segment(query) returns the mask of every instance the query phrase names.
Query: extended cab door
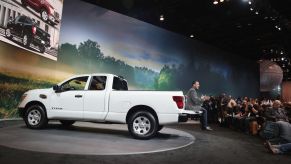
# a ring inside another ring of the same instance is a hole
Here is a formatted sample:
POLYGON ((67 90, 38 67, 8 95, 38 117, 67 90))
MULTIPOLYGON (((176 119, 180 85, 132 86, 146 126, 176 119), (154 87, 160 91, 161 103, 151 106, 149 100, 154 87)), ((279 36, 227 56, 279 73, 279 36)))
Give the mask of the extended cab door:
POLYGON ((60 85, 60 91, 57 92, 52 94, 51 99, 51 106, 50 111, 51 117, 56 118, 76 119, 79 120, 83 119, 83 108, 85 91, 88 82, 89 76, 79 76, 81 77, 76 77, 69 80, 60 85))
POLYGON ((108 103, 109 93, 107 92, 106 87, 107 77, 105 76, 92 76, 91 79, 88 89, 85 94, 84 97, 84 118, 85 120, 98 121, 102 121, 104 120, 107 113, 107 107, 108 103))

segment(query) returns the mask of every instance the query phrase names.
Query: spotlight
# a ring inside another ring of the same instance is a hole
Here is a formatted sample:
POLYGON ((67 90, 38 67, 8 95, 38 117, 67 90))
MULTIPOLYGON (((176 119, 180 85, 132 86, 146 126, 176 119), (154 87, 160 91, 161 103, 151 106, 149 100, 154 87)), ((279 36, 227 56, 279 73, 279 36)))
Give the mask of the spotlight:
POLYGON ((218 1, 216 0, 212 3, 215 5, 219 4, 218 3, 218 1))
POLYGON ((162 15, 160 15, 160 21, 164 21, 164 16, 162 15))
POLYGON ((252 3, 251 1, 248 2, 250 6, 252 3))
POLYGON ((255 9, 251 8, 249 9, 252 11, 255 9))
POLYGON ((192 34, 191 33, 190 38, 194 38, 194 35, 192 34))
POLYGON ((281 29, 282 28, 278 27, 278 30, 281 31, 281 29))
POLYGON ((220 0, 221 3, 225 2, 223 1, 225 0, 220 0))
POLYGON ((284 58, 284 57, 282 57, 281 59, 283 62, 284 58))
POLYGON ((254 13, 257 15, 260 13, 257 11, 254 13))

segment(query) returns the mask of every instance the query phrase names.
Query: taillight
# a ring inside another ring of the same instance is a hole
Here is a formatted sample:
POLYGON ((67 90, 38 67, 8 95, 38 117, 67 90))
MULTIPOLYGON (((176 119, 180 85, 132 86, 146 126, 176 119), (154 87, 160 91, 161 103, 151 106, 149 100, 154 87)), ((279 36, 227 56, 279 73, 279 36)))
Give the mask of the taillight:
POLYGON ((175 101, 177 106, 179 109, 183 109, 184 105, 184 97, 182 96, 173 96, 173 100, 175 101))
POLYGON ((33 35, 37 34, 36 33, 36 27, 34 26, 33 25, 32 30, 33 35))

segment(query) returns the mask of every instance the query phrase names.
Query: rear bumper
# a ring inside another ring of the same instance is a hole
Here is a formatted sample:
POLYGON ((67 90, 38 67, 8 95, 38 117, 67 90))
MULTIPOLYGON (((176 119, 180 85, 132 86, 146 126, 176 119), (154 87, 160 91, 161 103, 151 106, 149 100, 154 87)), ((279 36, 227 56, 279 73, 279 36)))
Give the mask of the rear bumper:
POLYGON ((198 117, 202 114, 202 111, 197 111, 183 110, 184 111, 180 113, 179 116, 178 122, 187 122, 189 118, 198 117))

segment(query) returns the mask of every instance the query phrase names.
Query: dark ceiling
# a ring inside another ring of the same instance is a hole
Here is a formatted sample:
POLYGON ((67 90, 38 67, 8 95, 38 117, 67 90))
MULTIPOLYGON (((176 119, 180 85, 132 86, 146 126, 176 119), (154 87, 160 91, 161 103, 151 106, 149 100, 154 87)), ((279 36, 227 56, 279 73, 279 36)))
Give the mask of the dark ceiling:
POLYGON ((90 0, 84 0, 86 1, 108 9, 152 24, 171 31, 178 33, 187 37, 194 36, 193 38, 232 53, 244 56, 248 58, 257 60, 265 58, 269 59, 274 58, 280 58, 284 57, 290 69, 291 37, 291 0, 90 0), (160 19, 162 14, 164 18, 163 22, 160 19), (214 5, 214 1, 219 3, 214 5))

